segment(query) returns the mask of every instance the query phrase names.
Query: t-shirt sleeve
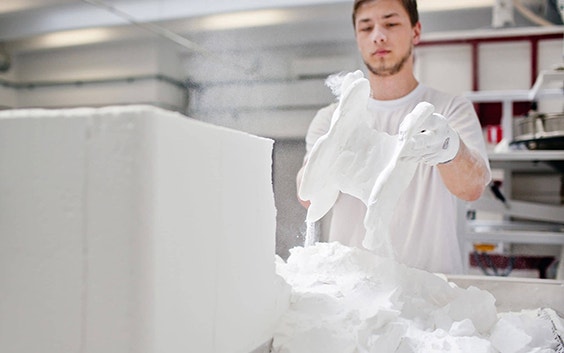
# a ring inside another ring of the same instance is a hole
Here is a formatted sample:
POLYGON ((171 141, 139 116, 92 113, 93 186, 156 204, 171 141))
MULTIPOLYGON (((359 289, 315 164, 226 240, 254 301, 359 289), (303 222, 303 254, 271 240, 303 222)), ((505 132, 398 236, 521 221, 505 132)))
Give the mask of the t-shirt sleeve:
POLYGON ((312 120, 308 129, 305 140, 306 144, 306 154, 305 158, 307 158, 316 141, 322 136, 326 134, 329 130, 331 123, 332 116, 337 107, 336 102, 330 105, 321 109, 317 112, 315 116, 312 120))

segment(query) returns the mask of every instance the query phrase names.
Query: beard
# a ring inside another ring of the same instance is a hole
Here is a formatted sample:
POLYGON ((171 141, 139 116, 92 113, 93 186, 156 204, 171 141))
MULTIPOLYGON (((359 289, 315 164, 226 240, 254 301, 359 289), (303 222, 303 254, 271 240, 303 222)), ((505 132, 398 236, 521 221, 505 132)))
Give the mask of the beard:
POLYGON ((412 53, 413 47, 411 46, 406 54, 402 57, 396 62, 391 65, 385 66, 387 65, 383 62, 375 66, 371 65, 366 61, 364 62, 369 71, 375 75, 383 77, 390 76, 396 74, 401 71, 407 61, 410 57, 412 53))

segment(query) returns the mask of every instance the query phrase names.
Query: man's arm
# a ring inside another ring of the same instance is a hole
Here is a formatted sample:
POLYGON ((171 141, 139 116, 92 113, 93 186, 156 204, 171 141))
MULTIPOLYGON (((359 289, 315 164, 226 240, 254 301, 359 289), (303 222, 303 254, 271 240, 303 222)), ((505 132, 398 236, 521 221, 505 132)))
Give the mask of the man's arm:
POLYGON ((400 139, 405 139, 406 147, 403 153, 404 157, 424 163, 430 166, 436 166, 445 185, 451 193, 462 200, 473 201, 480 197, 490 179, 488 164, 479 153, 469 148, 460 137, 458 133, 450 125, 446 118, 442 115, 433 113, 434 108, 430 103, 422 102, 406 117, 400 126, 400 139), (416 134, 408 133, 415 128, 416 134))
POLYGON ((490 174, 485 161, 479 154, 470 150, 461 139, 459 149, 454 159, 448 163, 436 164, 442 179, 448 189, 452 194, 465 201, 475 201, 480 197, 490 179, 490 174))

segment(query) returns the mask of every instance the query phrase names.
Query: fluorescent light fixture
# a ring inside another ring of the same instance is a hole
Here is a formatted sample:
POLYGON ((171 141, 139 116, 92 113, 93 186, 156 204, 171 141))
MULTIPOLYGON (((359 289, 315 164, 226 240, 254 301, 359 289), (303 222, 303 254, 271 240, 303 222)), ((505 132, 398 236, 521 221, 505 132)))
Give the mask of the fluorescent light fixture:
POLYGON ((51 48, 73 46, 77 45, 92 44, 110 40, 113 37, 111 29, 107 28, 94 28, 92 29, 83 29, 58 32, 42 35, 35 39, 37 44, 45 48, 51 48))
POLYGON ((279 24, 289 21, 291 18, 287 11, 274 9, 272 10, 264 10, 250 11, 213 15, 202 18, 198 23, 203 30, 215 30, 232 29, 246 27, 254 27, 279 24))
POLYGON ((2 0, 0 3, 0 13, 7 13, 31 9, 38 6, 37 1, 29 0, 2 0))
POLYGON ((493 7, 495 0, 418 0, 418 8, 420 12, 429 11, 454 10, 467 8, 488 7, 493 7))
POLYGON ((2 14, 21 11, 42 8, 51 5, 63 4, 68 3, 72 3, 74 0, 40 0, 42 1, 34 0, 0 0, 0 14, 2 14))

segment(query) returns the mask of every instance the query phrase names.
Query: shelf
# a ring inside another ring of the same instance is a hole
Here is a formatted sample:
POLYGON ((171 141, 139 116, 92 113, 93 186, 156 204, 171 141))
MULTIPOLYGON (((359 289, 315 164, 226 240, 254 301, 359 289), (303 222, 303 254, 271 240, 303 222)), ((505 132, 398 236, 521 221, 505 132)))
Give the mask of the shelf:
MULTIPOLYGON (((541 71, 529 93, 529 100, 533 101, 539 98, 547 98, 544 94, 544 92, 548 92, 550 90, 545 88, 545 84, 552 82, 557 81, 561 83, 564 81, 564 71, 560 70, 544 70, 546 71, 541 71)), ((561 88, 559 91, 560 92, 559 97, 561 98, 563 92, 561 88)))
POLYGON ((548 83, 555 82, 564 82, 564 71, 558 70, 546 70, 541 72, 540 72, 532 88, 528 90, 489 90, 465 93, 464 96, 473 102, 500 102, 533 101, 543 98, 564 98, 564 92, 562 88, 549 88, 545 87, 548 83))
POLYGON ((564 99, 564 90, 562 87, 556 88, 548 87, 549 83, 557 82, 564 83, 564 70, 544 70, 539 73, 532 88, 528 90, 495 90, 487 91, 467 92, 463 95, 471 101, 477 103, 498 102, 502 102, 502 110, 501 123, 504 136, 509 136, 513 139, 513 102, 520 101, 535 101, 541 99, 564 99))
POLYGON ((529 223, 525 223, 502 221, 498 222, 490 221, 468 221, 468 230, 465 237, 466 241, 506 242, 515 243, 552 244, 564 244, 564 230, 562 225, 542 225, 529 223))
POLYGON ((535 92, 531 90, 494 90, 488 91, 468 92, 463 95, 471 101, 477 103, 500 102, 510 102, 508 103, 523 101, 532 101, 541 98, 562 98, 564 94, 562 89, 555 88, 553 89, 545 89, 540 92, 535 92))
POLYGON ((469 203, 469 207, 473 209, 494 213, 502 214, 509 216, 534 220, 541 221, 560 223, 564 222, 564 205, 549 205, 530 202, 507 199, 505 206, 500 200, 488 197, 482 197, 476 201, 469 203))
MULTIPOLYGON (((564 174, 564 150, 542 150, 511 150, 507 152, 494 152, 487 154, 492 168, 502 169, 504 174, 502 188, 506 201, 502 202, 486 191, 479 199, 473 202, 459 202, 459 213, 458 230, 464 245, 462 251, 468 251, 468 243, 487 242, 564 245, 564 205, 553 205, 524 201, 512 200, 511 195, 513 174, 542 167, 551 173, 564 174), (479 212, 483 211, 501 216, 503 221, 467 220, 466 214, 469 209, 479 212)), ((564 81, 564 70, 549 70, 540 72, 531 90, 507 90, 468 92, 464 96, 474 103, 502 102, 502 112, 501 123, 504 135, 509 140, 513 139, 513 126, 514 122, 513 103, 523 101, 535 101, 549 98, 564 100, 564 91, 561 86, 564 81)), ((564 246, 561 258, 564 258, 564 246)))
POLYGON ((515 151, 499 153, 489 153, 488 156, 491 162, 516 161, 559 161, 564 160, 564 150, 518 150, 520 151, 515 151))

